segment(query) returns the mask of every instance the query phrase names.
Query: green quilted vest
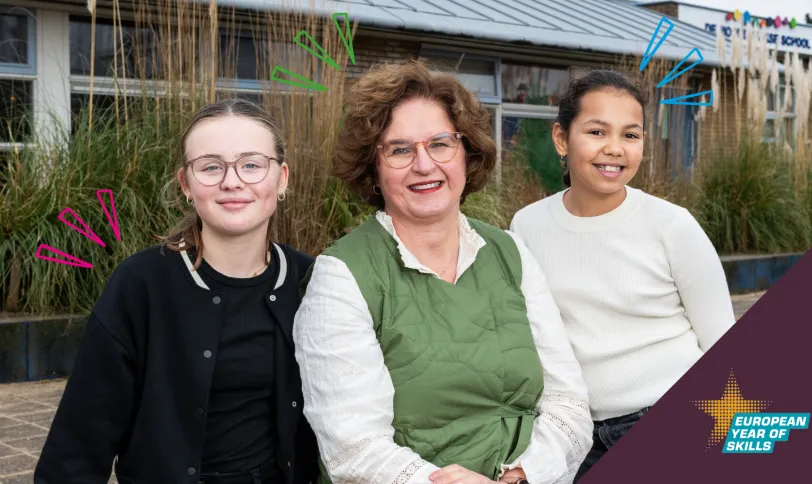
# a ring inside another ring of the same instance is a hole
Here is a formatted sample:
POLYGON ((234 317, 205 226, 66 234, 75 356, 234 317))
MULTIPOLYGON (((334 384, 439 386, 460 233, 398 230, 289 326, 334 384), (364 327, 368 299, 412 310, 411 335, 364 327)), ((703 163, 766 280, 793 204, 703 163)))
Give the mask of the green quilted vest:
MULTIPOLYGON (((542 367, 533 339, 520 286, 522 273, 520 255, 512 238, 502 230, 470 218, 469 224, 487 243, 479 251, 473 265, 453 284, 404 266, 395 240, 373 216, 358 228, 338 241, 323 253, 342 260, 352 273, 368 305, 380 346, 394 385, 394 442, 413 450, 424 459, 440 467, 457 464, 495 480, 502 465, 514 461, 528 447, 536 414, 535 408, 543 389, 542 367)), ((322 482, 330 482, 323 471, 322 482)))

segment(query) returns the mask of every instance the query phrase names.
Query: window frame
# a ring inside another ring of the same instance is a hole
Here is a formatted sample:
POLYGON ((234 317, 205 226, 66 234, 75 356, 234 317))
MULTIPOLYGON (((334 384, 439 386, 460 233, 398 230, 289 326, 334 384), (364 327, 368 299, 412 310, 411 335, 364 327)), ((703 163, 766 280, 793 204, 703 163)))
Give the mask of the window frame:
MULTIPOLYGON (((0 79, 5 80, 31 82, 31 107, 33 112, 36 101, 36 95, 35 84, 37 80, 37 22, 36 11, 25 7, 0 5, 0 14, 15 15, 22 14, 27 20, 27 60, 26 64, 0 62, 0 79)), ((7 152, 25 149, 32 146, 32 142, 0 142, 0 152, 7 152)), ((32 119, 32 135, 36 135, 36 120, 32 119)))
MULTIPOLYGON (((766 111, 765 122, 765 127, 768 121, 773 121, 773 137, 766 137, 762 135, 760 142, 774 144, 782 139, 786 141, 786 136, 782 136, 784 124, 789 119, 792 127, 791 140, 789 144, 793 151, 798 148, 795 145, 795 138, 797 135, 798 125, 795 111, 798 100, 794 92, 792 94, 792 102, 789 111, 782 113, 778 110, 766 111)), ((783 89, 785 93, 790 88, 786 83, 786 76, 783 74, 779 74, 779 81, 776 89, 777 93, 773 97, 773 107, 783 103, 783 98, 777 94, 783 89)), ((762 133, 764 129, 762 126, 762 133)))
MULTIPOLYGON (((93 95, 107 95, 114 94, 118 88, 119 95, 128 96, 135 96, 148 95, 154 97, 165 97, 170 86, 168 80, 157 78, 142 80, 129 74, 125 77, 119 78, 108 76, 95 76, 83 74, 69 74, 70 94, 89 94, 90 80, 93 76, 93 95)), ((275 82, 270 79, 250 79, 223 77, 218 77, 215 81, 215 91, 220 92, 229 92, 261 95, 266 92, 265 87, 277 84, 276 90, 281 93, 297 93, 306 91, 297 87, 275 82)), ((90 17, 76 14, 71 16, 69 22, 90 17)), ((220 27, 219 36, 228 35, 228 28, 220 27)), ((267 37, 259 37, 253 41, 267 42, 267 37)), ((179 95, 188 96, 189 92, 185 89, 179 95)), ((306 90, 311 97, 314 93, 310 90, 306 90)))
POLYGON ((36 45, 36 17, 34 12, 28 8, 12 6, 12 7, 0 5, 0 14, 17 15, 17 11, 21 12, 27 20, 28 27, 27 50, 27 63, 23 64, 9 63, 0 62, 0 74, 7 76, 36 76, 37 72, 36 45))
POLYGON ((422 44, 418 54, 420 58, 427 57, 432 57, 457 58, 461 55, 468 59, 481 61, 492 62, 494 66, 493 72, 491 73, 495 80, 495 96, 485 95, 486 96, 478 95, 482 104, 502 104, 502 99, 501 92, 502 88, 501 83, 501 57, 478 54, 465 50, 457 51, 444 49, 430 44, 422 44))

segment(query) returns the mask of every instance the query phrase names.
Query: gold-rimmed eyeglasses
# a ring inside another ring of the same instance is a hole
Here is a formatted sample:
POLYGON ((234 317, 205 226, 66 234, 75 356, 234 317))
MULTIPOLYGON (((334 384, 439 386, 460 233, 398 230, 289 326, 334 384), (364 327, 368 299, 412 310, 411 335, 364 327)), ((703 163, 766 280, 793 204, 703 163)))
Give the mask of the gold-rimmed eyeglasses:
POLYGON ((191 166, 193 175, 198 182, 204 185, 209 186, 220 184, 225 178, 229 166, 233 166, 238 178, 245 184, 257 184, 266 178, 272 161, 278 161, 276 158, 259 154, 252 154, 231 162, 227 162, 219 158, 206 156, 187 161, 187 166, 191 166))
POLYGON ((425 141, 419 142, 414 142, 406 140, 392 140, 376 145, 382 154, 384 159, 389 166, 396 169, 408 167, 413 163, 417 153, 417 145, 423 145, 430 158, 437 163, 445 163, 451 161, 455 155, 461 142, 463 135, 457 131, 450 133, 442 133, 432 136, 425 141))

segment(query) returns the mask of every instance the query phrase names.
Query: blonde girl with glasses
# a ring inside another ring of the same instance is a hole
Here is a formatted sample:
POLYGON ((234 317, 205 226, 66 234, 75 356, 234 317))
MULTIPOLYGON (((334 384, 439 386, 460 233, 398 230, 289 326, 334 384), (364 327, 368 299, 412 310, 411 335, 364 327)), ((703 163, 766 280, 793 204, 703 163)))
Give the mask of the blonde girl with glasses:
POLYGON ((301 384, 293 350, 292 325, 300 300, 298 285, 314 259, 287 246, 270 241, 270 219, 284 198, 289 174, 284 139, 276 121, 255 104, 241 100, 227 100, 206 106, 195 115, 180 139, 178 166, 167 188, 176 189, 187 212, 185 218, 159 244, 131 256, 116 269, 88 319, 82 344, 35 472, 34 481, 39 484, 106 483, 113 467, 119 484, 295 484, 311 482, 318 468, 315 438, 302 414, 301 384))
POLYGON ((303 383, 304 413, 317 435, 323 469, 321 482, 393 484, 480 484, 498 481, 540 484, 571 481, 591 442, 592 423, 589 417, 586 387, 543 275, 525 247, 507 232, 463 215, 461 205, 467 196, 483 188, 496 162, 488 110, 451 75, 433 75, 422 62, 375 67, 353 86, 345 103, 346 114, 335 160, 337 175, 378 212, 317 257, 293 331, 303 383))

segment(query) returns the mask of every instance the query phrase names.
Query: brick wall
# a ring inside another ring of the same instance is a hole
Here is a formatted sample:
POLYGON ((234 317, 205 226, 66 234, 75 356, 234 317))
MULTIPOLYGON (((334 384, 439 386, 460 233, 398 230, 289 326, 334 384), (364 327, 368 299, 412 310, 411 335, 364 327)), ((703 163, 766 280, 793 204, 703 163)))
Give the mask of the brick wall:
MULTIPOLYGON (((705 118, 700 122, 698 131, 700 159, 707 158, 720 155, 724 151, 730 151, 735 149, 737 145, 736 128, 736 106, 735 87, 733 74, 729 69, 724 74, 720 74, 718 81, 720 88, 720 92, 718 100, 718 111, 714 112, 712 107, 706 108, 705 118)), ((698 91, 710 90, 711 86, 711 78, 709 74, 703 81, 698 91)), ((746 116, 746 108, 740 108, 741 117, 746 116)), ((746 102, 747 98, 743 97, 742 103, 746 102)))
POLYGON ((359 78, 373 65, 387 61, 392 62, 403 63, 410 57, 417 57, 420 47, 420 43, 416 41, 393 40, 366 35, 359 35, 353 39, 353 46, 356 63, 348 65, 348 82, 352 83, 359 78))
POLYGON ((646 5, 642 5, 643 7, 648 9, 662 14, 674 18, 678 18, 678 13, 679 5, 674 2, 666 2, 662 3, 652 4, 646 5))

